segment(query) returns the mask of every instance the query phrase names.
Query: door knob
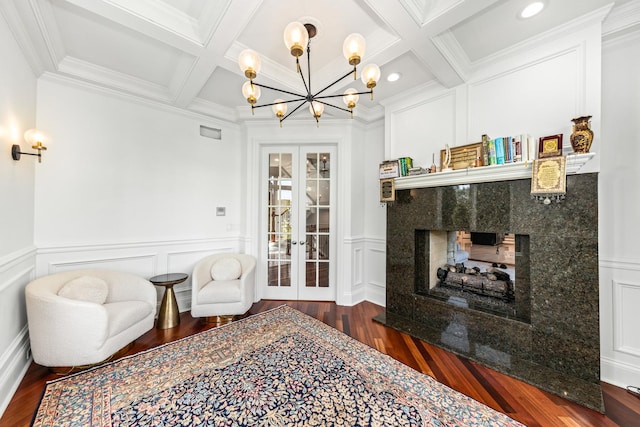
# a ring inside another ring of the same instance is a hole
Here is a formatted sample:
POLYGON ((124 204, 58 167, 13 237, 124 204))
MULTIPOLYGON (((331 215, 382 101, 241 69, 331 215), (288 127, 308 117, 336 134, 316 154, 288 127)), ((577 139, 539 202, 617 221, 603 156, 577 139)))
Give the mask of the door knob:
POLYGON ((301 244, 299 245, 303 245, 306 243, 303 241, 298 242, 301 244))
POLYGON ((293 245, 296 245, 298 243, 295 241, 291 241, 292 246, 293 245))

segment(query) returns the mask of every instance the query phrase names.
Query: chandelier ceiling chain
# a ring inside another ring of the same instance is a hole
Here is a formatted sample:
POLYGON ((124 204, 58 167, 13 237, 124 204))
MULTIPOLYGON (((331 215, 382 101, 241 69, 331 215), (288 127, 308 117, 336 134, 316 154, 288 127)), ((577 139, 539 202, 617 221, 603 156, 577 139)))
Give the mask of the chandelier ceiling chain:
POLYGON ((348 88, 343 94, 329 95, 321 95, 332 87, 351 75, 357 81, 357 67, 364 55, 365 43, 363 36, 357 33, 350 34, 345 40, 343 46, 343 55, 354 68, 316 93, 312 92, 310 64, 311 40, 317 33, 316 27, 312 24, 304 24, 294 21, 286 26, 284 36, 285 44, 296 59, 296 69, 305 88, 306 94, 299 93, 258 83, 254 81, 261 67, 261 61, 259 55, 251 49, 246 49, 240 53, 238 61, 241 69, 249 81, 245 82, 242 88, 243 94, 251 106, 253 115, 255 108, 271 106, 280 124, 307 103, 309 103, 309 110, 319 126, 319 119, 327 106, 350 113, 352 119, 354 110, 361 94, 370 94, 373 101, 373 89, 380 77, 380 69, 376 64, 370 64, 365 66, 361 74, 361 79, 369 91, 358 91, 353 88, 348 88), (261 95, 260 87, 295 97, 289 100, 277 99, 274 102, 256 105, 257 101, 261 95), (301 68, 299 59, 303 54, 305 44, 307 57, 307 79, 301 68), (339 107, 326 100, 341 97, 347 108, 339 107), (299 103, 294 109, 287 114, 288 103, 299 103))

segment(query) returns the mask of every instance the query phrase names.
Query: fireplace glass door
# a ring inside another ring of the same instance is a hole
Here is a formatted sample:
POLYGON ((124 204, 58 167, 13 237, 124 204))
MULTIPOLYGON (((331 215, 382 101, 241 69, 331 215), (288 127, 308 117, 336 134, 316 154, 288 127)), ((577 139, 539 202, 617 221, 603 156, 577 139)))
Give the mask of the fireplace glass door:
POLYGON ((266 268, 263 279, 257 283, 265 283, 262 296, 272 299, 335 300, 333 249, 334 208, 335 178, 331 166, 335 164, 335 155, 333 147, 281 146, 263 149, 263 164, 267 173, 263 173, 264 216, 262 221, 264 241, 263 252, 266 268))

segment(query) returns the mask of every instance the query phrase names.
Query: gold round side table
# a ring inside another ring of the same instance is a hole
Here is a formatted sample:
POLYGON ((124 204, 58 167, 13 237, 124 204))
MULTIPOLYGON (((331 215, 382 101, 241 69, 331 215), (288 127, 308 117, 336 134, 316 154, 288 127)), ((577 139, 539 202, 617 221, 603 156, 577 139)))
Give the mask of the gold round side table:
POLYGON ((162 286, 166 288, 161 304, 157 321, 156 328, 161 329, 166 329, 175 327, 180 324, 179 310, 173 287, 175 285, 183 282, 188 279, 188 274, 182 273, 170 273, 154 276, 149 279, 150 282, 157 286, 162 286))

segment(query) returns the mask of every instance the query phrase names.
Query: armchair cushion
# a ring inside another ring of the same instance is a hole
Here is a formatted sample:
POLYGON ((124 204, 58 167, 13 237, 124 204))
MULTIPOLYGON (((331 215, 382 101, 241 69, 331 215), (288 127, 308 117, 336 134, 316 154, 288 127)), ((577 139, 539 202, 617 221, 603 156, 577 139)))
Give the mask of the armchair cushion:
POLYGON ((98 277, 90 276, 80 276, 65 283, 58 292, 59 296, 75 300, 91 302, 98 304, 103 304, 106 300, 108 293, 108 286, 106 282, 98 277))
POLYGON ((213 280, 218 281, 226 281, 238 279, 242 273, 242 268, 241 264, 237 259, 233 258, 222 258, 213 263, 211 267, 211 276, 213 280))
POLYGON ((197 297, 198 303, 205 304, 239 302, 242 300, 242 288, 241 290, 240 280, 215 280, 206 284, 200 291, 197 297))

